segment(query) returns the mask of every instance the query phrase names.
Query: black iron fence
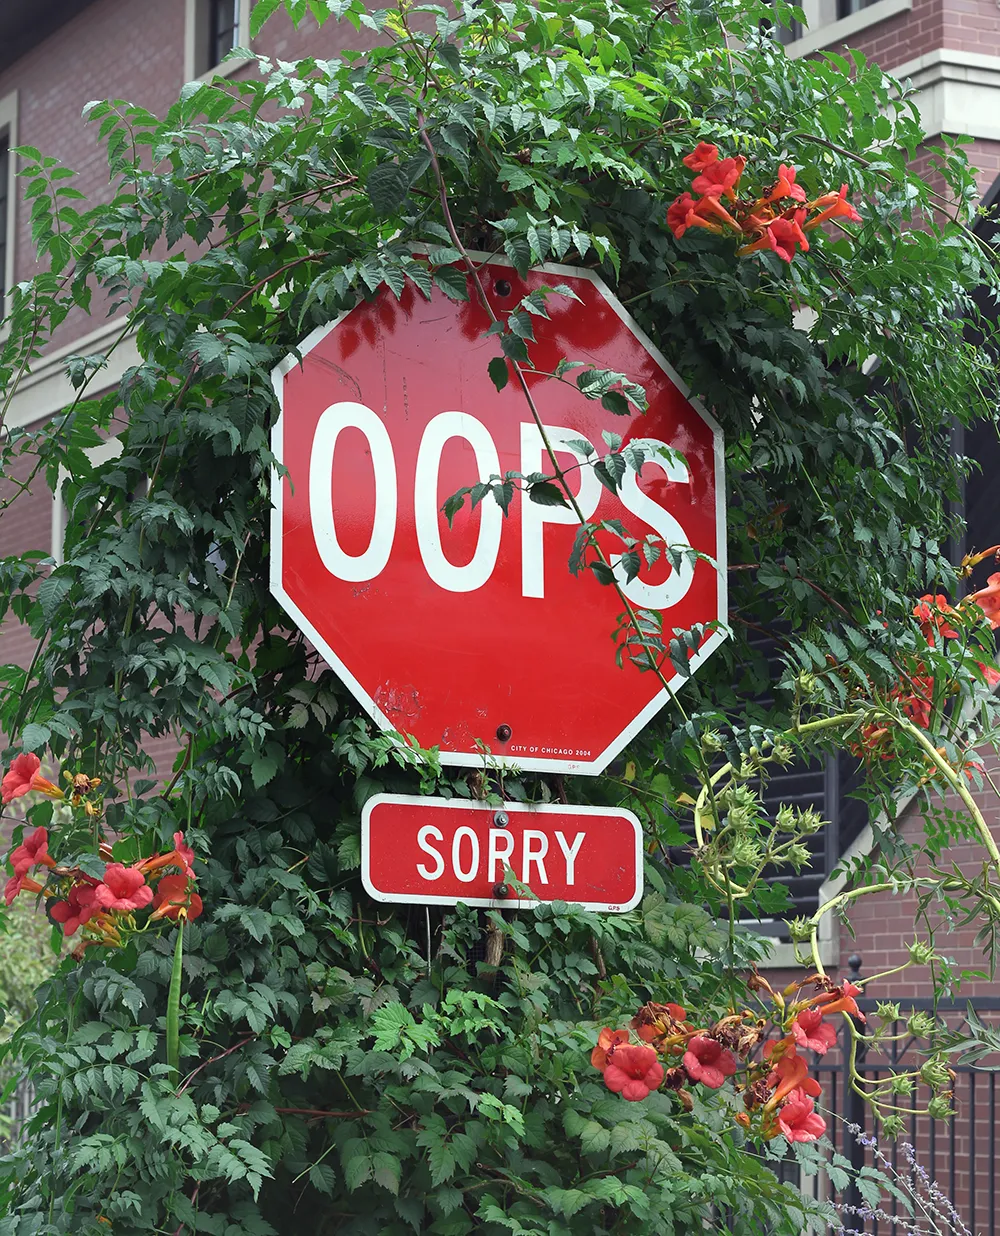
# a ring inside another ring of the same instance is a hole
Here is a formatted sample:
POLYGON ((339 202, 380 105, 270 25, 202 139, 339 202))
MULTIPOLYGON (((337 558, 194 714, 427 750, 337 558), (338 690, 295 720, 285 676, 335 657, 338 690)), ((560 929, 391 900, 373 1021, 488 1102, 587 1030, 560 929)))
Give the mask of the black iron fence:
MULTIPOLYGON (((986 1068, 952 1063, 955 1115, 944 1123, 919 1112, 926 1104, 927 1088, 921 1087, 897 1101, 910 1110, 906 1131, 893 1141, 878 1141, 870 1109, 849 1085, 848 1027, 844 1025, 837 1046, 811 1067, 823 1087, 822 1104, 832 1116, 828 1121, 830 1139, 857 1172, 867 1165, 897 1179, 907 1191, 929 1178, 951 1203, 974 1236, 1000 1236, 997 1177, 1000 1172, 1000 1159, 997 1072, 986 1068)), ((910 1036, 886 1041, 869 1051, 860 1043, 856 1064, 860 1077, 877 1080, 911 1069, 922 1060, 926 1044, 910 1036)), ((845 1225, 880 1236, 898 1233, 908 1211, 903 1203, 888 1196, 874 1214, 865 1215, 866 1206, 855 1185, 833 1195, 832 1200, 845 1204, 845 1225)), ((913 1011, 931 1012, 957 1028, 963 1023, 969 1003, 988 1021, 1000 1018, 1000 997, 948 1001, 892 996, 892 1002, 900 1005, 900 1018, 890 1033, 905 1033, 908 1018, 913 1011)), ((858 1006, 866 1015, 876 1010, 879 1000, 859 997, 858 1006)), ((853 975, 857 975, 861 960, 851 957, 853 975)))

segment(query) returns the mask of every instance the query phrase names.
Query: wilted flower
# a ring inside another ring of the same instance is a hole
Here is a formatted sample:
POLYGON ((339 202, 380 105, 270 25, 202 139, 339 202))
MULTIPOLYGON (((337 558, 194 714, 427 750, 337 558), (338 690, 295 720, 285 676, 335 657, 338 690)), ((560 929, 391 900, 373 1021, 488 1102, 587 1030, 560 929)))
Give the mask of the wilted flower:
POLYGON ((655 1043, 678 1029, 687 1016, 686 1011, 682 1006, 674 1003, 663 1004, 650 1002, 640 1008, 632 1020, 631 1025, 644 1042, 655 1043))

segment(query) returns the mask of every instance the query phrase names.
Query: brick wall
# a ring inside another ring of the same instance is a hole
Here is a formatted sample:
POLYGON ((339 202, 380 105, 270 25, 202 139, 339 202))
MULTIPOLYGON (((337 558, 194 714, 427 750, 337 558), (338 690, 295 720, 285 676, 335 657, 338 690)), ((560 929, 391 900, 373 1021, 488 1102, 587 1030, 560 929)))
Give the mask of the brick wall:
MULTIPOLYGON (((943 45, 944 10, 941 0, 914 0, 912 9, 863 30, 851 40, 851 46, 879 64, 887 70, 943 45)), ((842 53, 846 48, 842 45, 834 49, 842 53)), ((955 4, 967 0, 950 0, 955 4)))
MULTIPOLYGON (((0 75, 0 97, 18 92, 18 144, 34 146, 79 172, 76 186, 94 203, 110 196, 105 154, 97 139, 99 125, 85 123, 81 114, 86 102, 97 99, 125 99, 161 116, 177 98, 184 79, 185 0, 97 0, 0 75)), ((283 9, 271 19, 252 49, 289 60, 311 55, 329 58, 345 47, 360 47, 371 41, 366 34, 357 34, 347 23, 328 22, 321 30, 310 17, 296 31, 283 9)), ((34 272, 28 210, 21 203, 17 213, 18 239, 14 279, 28 278, 34 272)), ((100 317, 74 312, 57 331, 50 347, 61 347, 100 325, 100 317)))

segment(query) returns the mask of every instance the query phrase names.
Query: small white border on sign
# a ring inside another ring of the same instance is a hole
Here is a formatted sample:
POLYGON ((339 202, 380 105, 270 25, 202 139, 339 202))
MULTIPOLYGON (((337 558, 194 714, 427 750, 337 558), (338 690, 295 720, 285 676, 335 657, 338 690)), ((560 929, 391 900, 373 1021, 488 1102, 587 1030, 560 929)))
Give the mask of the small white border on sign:
MULTIPOLYGON (((647 351, 713 432, 716 493, 716 526, 717 599, 719 620, 725 622, 728 616, 726 498, 723 430, 716 420, 691 393, 676 371, 598 275, 586 269, 548 263, 531 268, 532 272, 590 280, 620 320, 647 351)), ((488 757, 477 751, 445 751, 440 754, 441 765, 473 768, 513 766, 526 771, 598 775, 664 706, 686 679, 674 672, 666 689, 661 690, 607 748, 591 759, 522 757, 491 752, 488 757)), ((273 595, 328 662, 375 723, 386 732, 398 732, 396 727, 284 589, 282 579, 282 522, 283 482, 277 468, 272 469, 271 483, 270 587, 273 595)), ((272 381, 280 413, 272 430, 271 445, 275 458, 283 462, 284 378, 332 331, 360 307, 360 303, 328 323, 313 330, 302 342, 297 353, 288 354, 272 371, 272 381)), ((688 661, 691 675, 727 637, 726 630, 715 630, 688 661)), ((511 267, 512 263, 503 256, 474 252, 468 255, 478 262, 511 267)))
POLYGON ((598 902, 566 902, 593 911, 625 913, 634 908, 642 898, 644 881, 642 834, 641 824, 635 814, 626 809, 576 805, 504 803, 501 808, 483 802, 411 795, 379 794, 365 802, 361 818, 361 872, 363 886, 371 897, 379 902, 424 905, 452 905, 462 904, 500 909, 531 909, 543 903, 543 899, 501 899, 423 895, 390 894, 376 888, 372 882, 370 865, 371 855, 370 821, 372 813, 378 805, 425 806, 449 810, 490 811, 502 810, 508 813, 534 815, 554 814, 619 818, 632 825, 635 840, 634 855, 636 875, 636 888, 633 897, 625 904, 598 902))

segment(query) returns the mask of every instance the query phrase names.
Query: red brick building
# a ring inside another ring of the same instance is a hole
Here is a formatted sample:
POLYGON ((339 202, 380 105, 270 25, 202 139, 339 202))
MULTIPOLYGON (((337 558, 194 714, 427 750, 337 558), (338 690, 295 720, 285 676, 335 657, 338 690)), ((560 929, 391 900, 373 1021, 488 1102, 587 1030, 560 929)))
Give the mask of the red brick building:
MULTIPOLYGON (((219 71, 230 75, 248 71, 243 63, 217 64, 232 46, 248 46, 248 0, 0 0, 0 289, 32 274, 28 211, 18 199, 12 146, 28 143, 79 171, 78 187, 94 200, 107 191, 106 163, 95 130, 80 119, 86 101, 110 97, 123 98, 162 114, 187 80, 219 71)), ((1000 2, 988 0, 802 0, 808 27, 783 32, 789 56, 855 47, 910 84, 931 141, 941 134, 967 134, 983 199, 992 203, 1000 173, 1000 2)), ((791 886, 804 910, 828 900, 842 885, 835 869, 844 855, 871 850, 871 828, 847 793, 851 771, 847 761, 830 760, 823 768, 795 770, 772 785, 774 799, 818 804, 831 823, 816 851, 814 868, 791 886)), ((834 975, 846 976, 848 956, 859 952, 868 975, 900 965, 914 933, 913 898, 878 895, 860 900, 851 911, 852 932, 828 915, 822 943, 823 961, 834 975)), ((63 367, 71 354, 101 352, 120 329, 120 321, 70 316, 10 403, 9 424, 33 424, 55 413, 72 395, 63 367)), ((976 1206, 969 1225, 994 1236, 1000 1226, 993 1191, 980 1200, 967 1172, 977 1138, 983 1146, 999 1128, 993 1081, 967 1124, 940 1137, 949 1141, 950 1192, 976 1206)), ((0 554, 42 549, 61 556, 62 506, 43 488, 18 501, 0 523, 0 554)), ((320 30, 309 20, 298 31, 278 12, 251 48, 286 60, 308 55, 332 56, 344 46, 346 27, 331 23, 320 30)), ((970 480, 966 498, 971 544, 1000 542, 1000 510, 989 480, 970 480)), ((939 940, 958 970, 982 968, 983 954, 971 931, 963 928, 939 940)), ((871 995, 912 998, 927 995, 929 984, 909 971, 883 980, 871 995)), ((30 639, 14 625, 0 631, 0 660, 28 660, 30 639)), ((115 350, 107 371, 111 385, 137 357, 128 341, 115 350)), ((781 942, 780 924, 761 924, 777 939, 773 964, 780 969, 792 965, 791 945, 781 942)), ((962 995, 992 998, 999 988, 985 980, 963 986, 962 995)), ((1000 803, 991 793, 980 796, 984 811, 1000 830, 1000 803)), ((969 453, 996 453, 996 442, 967 443, 969 453)), ((923 828, 919 814, 904 815, 904 834, 923 828)), ((982 1179, 997 1171, 991 1148, 982 1179)), ((972 857, 972 846, 953 851, 957 860, 972 857)), ((152 753, 165 762, 170 752, 163 745, 152 753)))

